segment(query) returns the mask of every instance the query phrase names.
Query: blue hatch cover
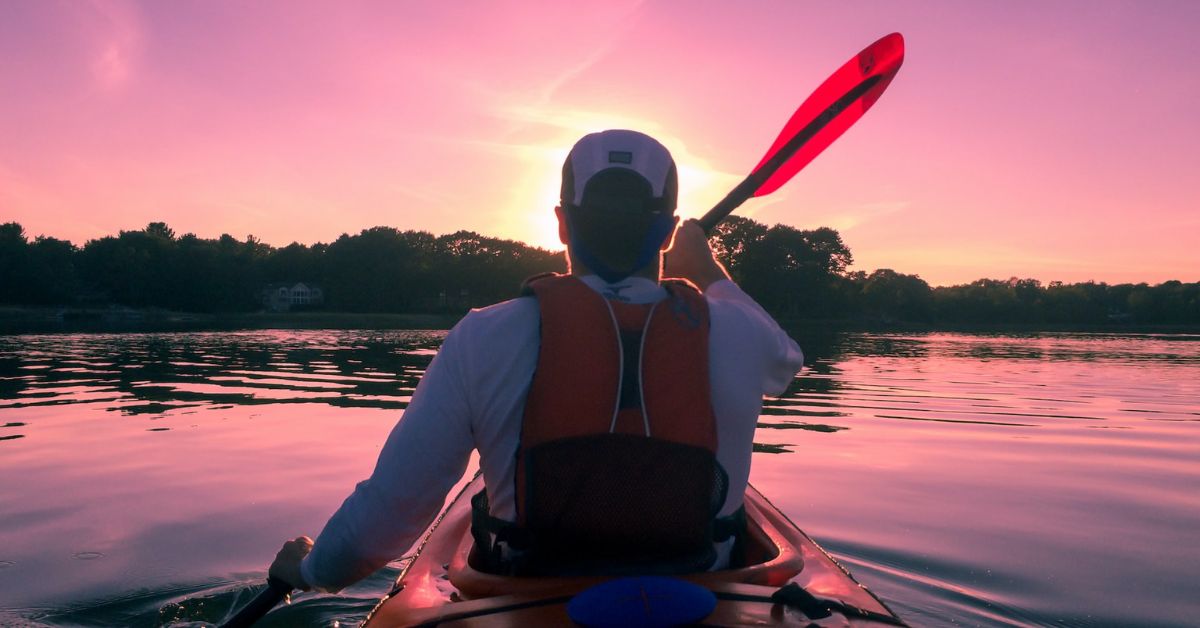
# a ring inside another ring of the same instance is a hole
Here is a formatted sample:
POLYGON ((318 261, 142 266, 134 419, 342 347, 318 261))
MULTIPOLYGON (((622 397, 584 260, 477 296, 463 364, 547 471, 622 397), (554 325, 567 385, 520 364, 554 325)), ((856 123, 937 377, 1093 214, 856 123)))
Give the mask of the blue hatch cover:
POLYGON ((708 616, 715 608, 717 600, 714 594, 706 588, 687 581, 667 577, 648 576, 620 578, 602 583, 581 592, 570 601, 567 608, 569 616, 576 623, 590 627, 644 628, 674 626, 697 622, 708 616))

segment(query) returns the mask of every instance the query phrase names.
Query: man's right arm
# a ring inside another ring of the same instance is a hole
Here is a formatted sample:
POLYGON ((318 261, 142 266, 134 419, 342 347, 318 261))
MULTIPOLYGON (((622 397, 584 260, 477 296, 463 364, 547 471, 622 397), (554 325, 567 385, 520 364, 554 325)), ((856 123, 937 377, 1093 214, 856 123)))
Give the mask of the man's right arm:
POLYGON ((739 346, 744 354, 753 346, 762 360, 760 373, 764 395, 778 395, 783 393, 803 364, 803 354, 800 348, 765 310, 733 282, 724 268, 714 256, 705 233, 696 220, 688 220, 679 227, 664 260, 664 274, 669 277, 679 277, 687 279, 700 288, 710 302, 721 301, 731 306, 722 310, 722 319, 732 316, 738 320, 722 320, 723 326, 740 337, 739 346))
POLYGON ((803 366, 804 356, 800 347, 763 308, 731 280, 716 283, 704 294, 710 303, 719 302, 723 305, 719 312, 714 312, 714 325, 719 325, 737 338, 738 354, 758 356, 761 361, 757 366, 762 370, 758 373, 762 387, 761 394, 768 396, 778 396, 783 394, 803 366))

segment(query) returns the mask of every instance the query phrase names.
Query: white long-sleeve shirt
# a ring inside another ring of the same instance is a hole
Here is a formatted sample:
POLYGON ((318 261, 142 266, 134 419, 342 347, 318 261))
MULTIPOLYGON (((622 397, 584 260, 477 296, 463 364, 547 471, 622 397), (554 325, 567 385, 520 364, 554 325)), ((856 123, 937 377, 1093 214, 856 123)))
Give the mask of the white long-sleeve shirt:
MULTIPOLYGON (((359 484, 325 526, 302 565, 303 579, 315 589, 335 592, 363 578, 407 551, 438 514, 447 494, 464 473, 472 450, 477 448, 493 516, 515 520, 515 460, 526 397, 536 365, 539 347, 539 309, 534 297, 522 297, 471 312, 452 329, 420 381, 406 410, 386 441, 371 477, 359 484)), ((780 396, 802 366, 803 356, 799 347, 764 310, 730 280, 713 283, 704 293, 710 309, 710 370, 712 401, 718 427, 718 460, 729 476, 729 489, 721 514, 729 515, 740 507, 749 475, 753 438, 764 395, 780 396)), ((633 303, 651 303, 666 297, 666 290, 650 279, 629 278, 611 285, 594 275, 580 279, 599 293, 633 303)))

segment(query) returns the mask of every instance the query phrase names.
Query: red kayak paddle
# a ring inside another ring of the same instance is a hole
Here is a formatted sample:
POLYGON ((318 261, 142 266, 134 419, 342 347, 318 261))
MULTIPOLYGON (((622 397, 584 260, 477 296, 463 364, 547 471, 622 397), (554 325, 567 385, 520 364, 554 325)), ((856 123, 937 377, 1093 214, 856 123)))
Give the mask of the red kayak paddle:
POLYGON ((883 37, 858 53, 829 77, 801 104, 753 171, 723 199, 698 221, 708 233, 722 220, 749 198, 769 194, 782 186, 853 125, 878 99, 894 78, 904 60, 904 39, 898 32, 883 37))

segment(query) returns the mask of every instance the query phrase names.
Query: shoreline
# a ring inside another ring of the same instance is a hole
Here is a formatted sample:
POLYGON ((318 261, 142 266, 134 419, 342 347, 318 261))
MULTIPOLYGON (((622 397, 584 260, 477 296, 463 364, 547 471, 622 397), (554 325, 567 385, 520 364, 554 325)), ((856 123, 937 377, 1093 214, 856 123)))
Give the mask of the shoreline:
MULTIPOLYGON (((0 335, 99 333, 155 333, 287 329, 389 329, 446 330, 454 326, 466 313, 364 313, 318 311, 296 312, 197 313, 115 307, 103 308, 63 308, 6 306, 0 308, 0 335)), ((1093 324, 977 323, 926 323, 856 319, 817 319, 783 318, 778 321, 784 329, 822 333, 854 332, 871 333, 901 333, 1031 334, 1048 333, 1154 334, 1193 335, 1200 334, 1200 324, 1180 325, 1121 323, 1093 324)))
POLYGON ((830 332, 850 332, 892 334, 952 333, 975 334, 1009 334, 1020 335, 1077 333, 1110 334, 1145 334, 1200 335, 1200 324, 1081 323, 1077 324, 1047 323, 936 323, 862 320, 856 319, 796 319, 779 319, 781 327, 788 330, 807 329, 830 332))
POLYGON ((0 307, 0 335, 99 333, 156 333, 281 329, 395 329, 442 330, 451 328, 465 314, 428 313, 422 314, 331 312, 318 311, 296 312, 195 313, 150 309, 114 308, 38 308, 0 307))

